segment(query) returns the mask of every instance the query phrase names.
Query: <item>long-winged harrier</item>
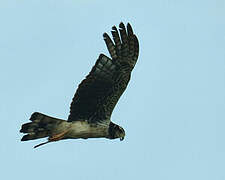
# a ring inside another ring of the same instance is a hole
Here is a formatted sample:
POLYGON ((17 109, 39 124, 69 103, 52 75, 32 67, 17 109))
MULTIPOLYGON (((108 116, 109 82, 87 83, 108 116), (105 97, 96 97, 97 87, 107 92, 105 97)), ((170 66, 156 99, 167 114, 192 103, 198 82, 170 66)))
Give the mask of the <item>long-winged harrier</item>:
POLYGON ((65 120, 59 119, 42 114, 38 112, 33 113, 30 118, 31 122, 22 125, 20 132, 27 134, 22 137, 21 141, 33 140, 40 138, 48 137, 48 141, 35 146, 36 147, 47 143, 64 139, 74 139, 81 138, 85 139, 90 138, 103 138, 114 139, 119 138, 123 140, 125 136, 125 132, 123 128, 111 121, 111 114, 120 97, 126 88, 130 79, 132 71, 136 63, 139 52, 139 45, 138 40, 134 33, 130 24, 128 23, 126 28, 123 23, 120 23, 119 28, 119 33, 115 26, 112 27, 113 42, 110 38, 107 33, 103 33, 104 40, 111 56, 111 59, 103 54, 100 55, 91 71, 80 84, 75 94, 70 107, 70 114, 67 121, 65 120))

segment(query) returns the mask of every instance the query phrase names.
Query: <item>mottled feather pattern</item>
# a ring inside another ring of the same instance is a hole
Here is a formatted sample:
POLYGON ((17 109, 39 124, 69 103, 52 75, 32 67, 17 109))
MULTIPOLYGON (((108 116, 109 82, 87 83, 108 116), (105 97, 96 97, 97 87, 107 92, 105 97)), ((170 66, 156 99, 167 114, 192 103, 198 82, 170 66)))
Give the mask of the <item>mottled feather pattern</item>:
POLYGON ((116 70, 116 65, 114 65, 111 59, 106 56, 102 54, 101 54, 98 59, 95 66, 93 68, 91 73, 97 76, 101 77, 105 79, 108 79, 110 81, 113 76, 113 75, 116 70))
POLYGON ((25 134, 21 140, 24 141, 41 138, 50 136, 55 133, 54 132, 54 130, 57 134, 57 129, 62 122, 66 122, 63 120, 62 120, 48 116, 38 112, 36 112, 32 114, 30 119, 31 121, 31 122, 23 124, 21 128, 20 132, 24 133, 28 133, 26 136, 25 134))
POLYGON ((115 26, 112 27, 112 32, 113 42, 107 33, 102 34, 111 58, 101 54, 100 55, 91 71, 87 77, 82 81, 77 90, 72 101, 70 109, 70 114, 67 121, 85 120, 94 123, 105 121, 109 123, 111 114, 120 97, 126 88, 129 81, 131 72, 135 65, 138 57, 139 48, 138 41, 129 23, 127 25, 127 30, 123 23, 120 23, 119 28, 119 32, 115 26))
POLYGON ((81 138, 85 139, 90 138, 100 138, 102 137, 110 139, 114 139, 119 138, 123 140, 125 136, 125 132, 123 128, 111 121, 111 115, 113 110, 119 99, 125 90, 129 82, 131 76, 131 72, 135 66, 138 56, 139 50, 139 46, 137 38, 134 34, 129 22, 126 28, 123 23, 120 23, 118 31, 114 25, 111 30, 113 41, 106 32, 103 35, 104 39, 111 58, 110 58, 103 54, 100 54, 95 64, 88 75, 86 77, 80 84, 73 98, 70 108, 70 114, 67 121, 48 116, 38 112, 33 113, 30 118, 31 122, 23 124, 20 131, 21 133, 25 133, 21 140, 24 141, 48 137, 47 141, 35 146, 35 148, 54 141, 58 141, 64 139, 74 139, 81 138))

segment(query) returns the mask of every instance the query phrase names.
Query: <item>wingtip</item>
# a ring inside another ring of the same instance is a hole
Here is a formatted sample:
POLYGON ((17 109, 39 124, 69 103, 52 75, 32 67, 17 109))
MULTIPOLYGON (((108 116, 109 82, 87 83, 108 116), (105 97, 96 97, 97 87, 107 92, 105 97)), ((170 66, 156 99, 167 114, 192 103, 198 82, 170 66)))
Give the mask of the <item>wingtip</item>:
POLYGON ((113 31, 117 31, 117 29, 115 25, 112 27, 112 28, 113 31))
POLYGON ((127 30, 129 35, 132 35, 133 34, 133 30, 131 25, 129 24, 131 23, 127 23, 127 30))
POLYGON ((125 26, 123 22, 120 22, 119 26, 121 29, 125 29, 125 26))
MULTIPOLYGON (((127 26, 127 28, 130 32, 131 33, 133 34, 133 30, 132 27, 128 21, 127 26)), ((120 22, 119 27, 121 29, 126 29, 126 28, 123 22, 120 22)), ((115 25, 112 27, 112 31, 110 32, 113 32, 118 31, 115 25)), ((105 33, 104 32, 104 34, 105 34, 105 33)))
POLYGON ((103 34, 103 38, 105 39, 109 38, 109 36, 106 32, 104 33, 103 34))

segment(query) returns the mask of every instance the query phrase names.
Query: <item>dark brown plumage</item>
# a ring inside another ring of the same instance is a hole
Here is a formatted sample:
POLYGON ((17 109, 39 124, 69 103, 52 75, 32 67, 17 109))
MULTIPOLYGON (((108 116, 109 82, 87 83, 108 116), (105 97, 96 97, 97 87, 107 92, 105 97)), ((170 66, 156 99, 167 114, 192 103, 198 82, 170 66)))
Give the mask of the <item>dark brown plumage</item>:
POLYGON ((113 123, 110 119, 112 112, 120 97, 126 88, 130 79, 131 73, 136 63, 139 52, 139 47, 138 40, 132 29, 130 24, 128 23, 126 28, 122 22, 119 26, 119 32, 114 25, 111 32, 113 37, 113 42, 107 33, 103 33, 104 40, 110 54, 111 58, 108 57, 103 54, 100 55, 91 71, 80 84, 73 98, 70 109, 70 114, 67 121, 51 117, 37 112, 32 115, 30 119, 33 122, 23 124, 20 132, 27 133, 22 139, 22 141, 30 140, 45 137, 49 137, 48 142, 56 141, 61 139, 78 138, 84 138, 103 137, 111 139, 119 138, 122 140, 126 134, 123 128, 113 123))
POLYGON ((112 59, 102 54, 101 53, 96 63, 87 77, 81 83, 78 88, 71 104, 70 110, 70 114, 67 121, 73 121, 83 119, 87 119, 91 122, 103 121, 110 118, 112 112, 114 108, 120 97, 126 88, 129 81, 131 72, 135 65, 138 57, 139 47, 137 37, 133 34, 133 30, 128 22, 127 29, 127 33, 125 27, 123 23, 120 24, 120 29, 121 41, 120 39, 118 31, 115 26, 112 28, 112 32, 113 38, 115 43, 114 44, 106 32, 103 36, 107 47, 112 59))

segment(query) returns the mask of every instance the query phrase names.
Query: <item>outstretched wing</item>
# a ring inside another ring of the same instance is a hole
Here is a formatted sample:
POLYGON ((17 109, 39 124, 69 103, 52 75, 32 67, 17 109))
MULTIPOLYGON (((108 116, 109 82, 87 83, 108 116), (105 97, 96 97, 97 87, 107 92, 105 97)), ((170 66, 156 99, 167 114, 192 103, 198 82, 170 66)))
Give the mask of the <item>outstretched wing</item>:
POLYGON ((87 76, 81 83, 78 88, 74 96, 70 109, 70 114, 67 121, 86 120, 91 123, 95 123, 105 121, 109 121, 112 112, 120 97, 126 88, 128 83, 130 79, 131 72, 135 65, 138 57, 139 51, 139 46, 137 37, 134 34, 130 24, 127 24, 127 31, 123 23, 120 23, 119 28, 120 26, 119 33, 115 26, 113 27, 111 32, 113 37, 114 43, 110 38, 107 33, 104 33, 103 36, 109 52, 112 58, 110 58, 100 53, 100 55, 91 71, 87 76))

